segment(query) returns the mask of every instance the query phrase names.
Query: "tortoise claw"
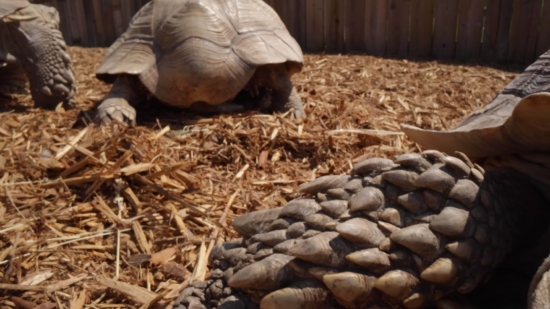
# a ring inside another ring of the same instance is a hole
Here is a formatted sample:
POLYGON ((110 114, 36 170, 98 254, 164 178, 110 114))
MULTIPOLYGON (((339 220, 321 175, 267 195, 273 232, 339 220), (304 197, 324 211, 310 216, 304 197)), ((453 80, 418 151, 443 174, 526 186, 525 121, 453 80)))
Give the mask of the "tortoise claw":
POLYGON ((128 104, 125 100, 118 98, 111 98, 106 100, 99 106, 98 105, 95 121, 98 125, 105 125, 110 123, 114 120, 132 126, 136 126, 136 112, 134 108, 128 104))

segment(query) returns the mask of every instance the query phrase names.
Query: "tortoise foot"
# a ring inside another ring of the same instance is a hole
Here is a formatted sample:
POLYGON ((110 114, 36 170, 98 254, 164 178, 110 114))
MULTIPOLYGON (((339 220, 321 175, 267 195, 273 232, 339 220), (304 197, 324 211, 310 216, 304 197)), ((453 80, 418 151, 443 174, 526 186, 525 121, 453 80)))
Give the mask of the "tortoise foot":
POLYGON ((133 126, 137 125, 136 124, 136 112, 134 108, 125 100, 121 98, 108 98, 99 105, 96 113, 95 122, 99 125, 103 124, 103 125, 111 123, 113 120, 133 126))
POLYGON ((180 294, 173 304, 173 309, 256 309, 260 308, 256 304, 252 302, 248 296, 228 286, 226 281, 222 279, 224 275, 220 269, 217 269, 212 272, 212 277, 205 281, 198 281, 193 283, 180 294))

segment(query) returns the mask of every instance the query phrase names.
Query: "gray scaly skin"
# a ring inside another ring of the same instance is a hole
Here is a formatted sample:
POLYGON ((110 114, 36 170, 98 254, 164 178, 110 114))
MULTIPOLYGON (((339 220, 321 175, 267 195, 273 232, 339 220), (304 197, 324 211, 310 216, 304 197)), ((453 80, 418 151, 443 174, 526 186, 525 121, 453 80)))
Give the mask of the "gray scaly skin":
MULTIPOLYGON (((307 197, 292 200, 285 206, 273 209, 256 211, 243 215, 233 221, 233 227, 243 238, 216 245, 209 258, 213 276, 204 282, 195 282, 181 294, 174 304, 177 309, 232 308, 290 309, 307 308, 425 308, 436 307, 440 309, 471 308, 462 302, 469 294, 483 288, 502 267, 512 268, 532 279, 526 303, 529 309, 547 309, 550 302, 550 258, 543 261, 550 252, 548 242, 550 182, 548 170, 550 147, 547 135, 537 136, 532 145, 526 140, 535 137, 528 134, 522 137, 527 144, 519 152, 472 159, 457 150, 452 156, 436 150, 401 155, 393 159, 372 158, 356 164, 349 175, 324 176, 302 186, 300 190, 307 197)), ((517 106, 535 106, 528 115, 514 112, 515 121, 520 122, 522 116, 527 117, 520 128, 507 126, 507 139, 513 139, 531 124, 546 128, 539 123, 550 123, 547 108, 550 102, 550 50, 504 89, 486 108, 464 122, 485 120, 496 123, 501 114, 493 113, 517 106)), ((510 293, 525 293, 513 289, 510 293)))
MULTIPOLYGON (((0 43, 0 61, 1 65, 0 72, 0 88, 7 93, 20 92, 25 86, 25 81, 29 81, 31 94, 37 107, 53 108, 62 101, 67 106, 74 106, 75 80, 71 59, 67 52, 66 44, 59 29, 59 15, 55 8, 37 4, 28 3, 0 20, 0 32, 2 36, 0 43)), ((0 6, 7 5, 3 3, 11 0, 0 0, 0 6)))

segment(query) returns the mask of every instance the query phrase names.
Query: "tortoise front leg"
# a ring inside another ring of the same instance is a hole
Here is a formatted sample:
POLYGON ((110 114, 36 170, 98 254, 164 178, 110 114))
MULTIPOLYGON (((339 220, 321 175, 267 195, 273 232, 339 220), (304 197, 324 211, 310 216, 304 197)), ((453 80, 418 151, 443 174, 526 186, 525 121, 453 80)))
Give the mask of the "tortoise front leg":
POLYGON ((273 65, 265 66, 265 69, 270 70, 269 78, 266 81, 268 87, 272 89, 272 101, 271 110, 278 112, 285 112, 294 109, 294 114, 297 119, 302 119, 306 117, 302 101, 296 89, 292 83, 285 64, 273 65))
POLYGON ((95 122, 99 124, 107 124, 114 120, 134 126, 136 125, 136 110, 129 104, 136 104, 144 100, 146 96, 146 91, 144 87, 136 76, 124 74, 117 77, 110 91, 103 101, 98 107, 96 113, 95 122))
POLYGON ((31 94, 37 106, 53 108, 60 102, 71 108, 74 104, 74 94, 76 90, 75 79, 71 59, 67 51, 65 42, 59 28, 59 16, 54 8, 41 5, 30 5, 5 17, 0 23, 2 39, 0 43, 0 62, 10 64, 20 63, 29 81, 31 94))

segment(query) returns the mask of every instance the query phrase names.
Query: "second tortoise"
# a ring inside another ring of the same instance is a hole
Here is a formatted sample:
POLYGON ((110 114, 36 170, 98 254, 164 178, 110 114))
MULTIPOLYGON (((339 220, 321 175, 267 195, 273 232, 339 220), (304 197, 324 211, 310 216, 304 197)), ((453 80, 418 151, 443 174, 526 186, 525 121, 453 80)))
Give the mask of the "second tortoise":
POLYGON ((249 93, 255 107, 277 111, 287 111, 294 109, 295 118, 302 118, 306 116, 300 98, 290 79, 293 74, 300 72, 303 66, 303 56, 300 46, 290 34, 276 12, 262 0, 185 0, 179 1, 153 0, 141 8, 133 18, 127 30, 108 50, 96 74, 98 79, 113 84, 111 91, 97 109, 96 121, 107 124, 113 119, 135 125, 136 111, 132 105, 144 101, 151 95, 168 106, 190 109, 201 112, 232 112, 242 110, 243 106, 232 101, 242 91, 249 93))

